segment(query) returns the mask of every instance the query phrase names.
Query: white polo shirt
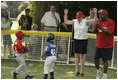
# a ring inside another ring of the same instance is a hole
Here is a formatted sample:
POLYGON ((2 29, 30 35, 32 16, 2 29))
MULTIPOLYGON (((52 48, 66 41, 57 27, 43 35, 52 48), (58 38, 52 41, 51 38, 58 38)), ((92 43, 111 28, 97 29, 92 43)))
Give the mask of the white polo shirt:
POLYGON ((79 23, 80 22, 76 19, 72 20, 74 21, 74 39, 80 40, 84 39, 88 39, 87 33, 88 29, 88 26, 86 24, 86 19, 81 19, 83 20, 79 23))
MULTIPOLYGON (((49 11, 45 13, 41 21, 43 23, 44 23, 45 26, 53 26, 57 27, 56 21, 53 16, 52 17, 51 11, 49 11)), ((59 24, 61 22, 59 14, 55 12, 55 14, 56 18, 59 20, 59 24)))

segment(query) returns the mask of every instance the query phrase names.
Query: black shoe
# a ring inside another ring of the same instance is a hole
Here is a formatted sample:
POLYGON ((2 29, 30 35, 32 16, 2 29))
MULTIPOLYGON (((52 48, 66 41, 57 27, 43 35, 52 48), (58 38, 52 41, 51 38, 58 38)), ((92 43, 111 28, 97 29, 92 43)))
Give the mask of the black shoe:
POLYGON ((34 76, 27 75, 25 78, 26 79, 32 79, 34 76))
POLYGON ((13 79, 17 79, 17 72, 16 74, 13 70, 11 73, 13 77, 13 79))
POLYGON ((80 72, 78 72, 74 74, 76 75, 74 76, 78 76, 80 73, 80 72))
POLYGON ((84 73, 80 73, 80 76, 83 77, 84 77, 84 73))

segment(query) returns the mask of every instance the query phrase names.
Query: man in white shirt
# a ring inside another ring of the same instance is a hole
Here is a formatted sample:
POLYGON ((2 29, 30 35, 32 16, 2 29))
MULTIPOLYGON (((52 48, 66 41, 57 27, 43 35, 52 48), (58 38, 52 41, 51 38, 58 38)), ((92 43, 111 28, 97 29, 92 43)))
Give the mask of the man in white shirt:
POLYGON ((41 31, 57 31, 57 27, 61 21, 60 18, 59 14, 56 12, 55 13, 56 9, 55 5, 51 5, 50 7, 50 11, 46 12, 43 17, 41 21, 41 31))

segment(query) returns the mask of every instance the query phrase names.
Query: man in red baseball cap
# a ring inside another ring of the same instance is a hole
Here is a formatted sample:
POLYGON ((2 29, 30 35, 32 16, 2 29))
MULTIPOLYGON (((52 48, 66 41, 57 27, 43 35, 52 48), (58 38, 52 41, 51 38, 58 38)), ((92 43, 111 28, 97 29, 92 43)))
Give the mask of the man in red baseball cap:
POLYGON ((25 75, 25 79, 32 79, 33 77, 34 76, 30 76, 28 73, 27 68, 26 70, 26 65, 23 54, 27 51, 25 50, 28 50, 28 46, 23 46, 21 41, 24 37, 24 34, 26 34, 21 31, 17 31, 15 35, 16 35, 17 39, 15 40, 13 48, 14 48, 15 52, 15 56, 17 61, 18 61, 19 65, 16 70, 15 70, 11 72, 13 76, 13 79, 17 79, 17 75, 19 71, 20 73, 21 69, 23 71, 25 75))
POLYGON ((99 15, 99 19, 103 20, 101 21, 106 21, 108 18, 108 14, 107 10, 103 9, 102 9, 98 11, 99 15))
POLYGON ((101 73, 99 66, 99 59, 102 58, 103 62, 103 70, 104 68, 103 75, 103 79, 107 79, 107 74, 108 64, 108 60, 111 60, 112 59, 113 45, 114 40, 113 38, 113 34, 115 26, 115 24, 113 20, 108 17, 108 13, 107 10, 103 9, 102 9, 98 11, 99 15, 99 20, 97 20, 95 26, 93 26, 93 32, 97 34, 97 40, 95 54, 94 56, 95 66, 97 69, 97 74, 96 78, 99 79, 100 79, 101 73))

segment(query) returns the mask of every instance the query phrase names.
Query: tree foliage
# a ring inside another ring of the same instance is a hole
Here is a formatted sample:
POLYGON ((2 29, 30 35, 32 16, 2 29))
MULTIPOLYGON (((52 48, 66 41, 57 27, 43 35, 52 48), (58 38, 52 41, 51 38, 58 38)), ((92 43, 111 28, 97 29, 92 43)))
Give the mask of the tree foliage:
POLYGON ((6 1, 6 3, 10 12, 10 17, 15 18, 19 15, 18 14, 28 6, 28 3, 21 1, 6 1))

